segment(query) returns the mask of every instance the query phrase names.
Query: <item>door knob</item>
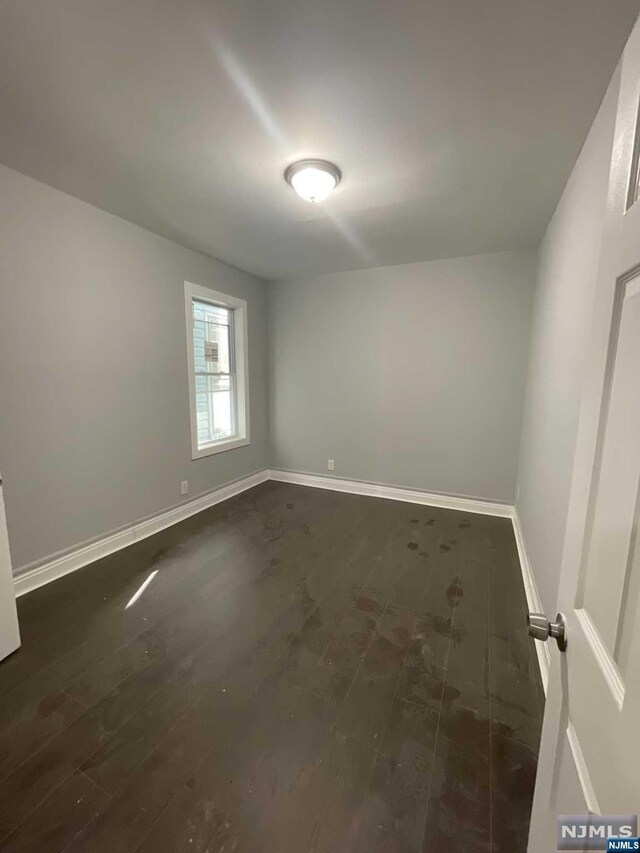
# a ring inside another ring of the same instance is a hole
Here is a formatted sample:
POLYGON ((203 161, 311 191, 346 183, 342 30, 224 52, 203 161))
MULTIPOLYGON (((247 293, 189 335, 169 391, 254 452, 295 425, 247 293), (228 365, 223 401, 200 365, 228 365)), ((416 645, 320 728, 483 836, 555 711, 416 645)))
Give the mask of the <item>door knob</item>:
POLYGON ((565 651, 567 647, 567 641, 565 620, 562 614, 558 612, 555 622, 550 622, 544 614, 532 613, 527 615, 528 631, 529 635, 535 639, 545 641, 550 637, 555 638, 560 651, 565 651))

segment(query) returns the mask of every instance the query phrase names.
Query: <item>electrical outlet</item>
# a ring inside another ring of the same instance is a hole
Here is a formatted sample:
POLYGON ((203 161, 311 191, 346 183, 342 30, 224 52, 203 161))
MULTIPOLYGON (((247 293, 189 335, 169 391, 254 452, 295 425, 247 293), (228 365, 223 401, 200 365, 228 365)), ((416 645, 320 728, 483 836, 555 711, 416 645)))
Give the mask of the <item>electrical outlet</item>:
POLYGON ((327 468, 328 466, 328 470, 333 471, 335 468, 335 460, 329 458, 327 468))
POLYGON ((187 495, 189 491, 189 488, 188 481, 184 480, 186 481, 181 481, 180 486, 180 491, 181 495, 187 495))

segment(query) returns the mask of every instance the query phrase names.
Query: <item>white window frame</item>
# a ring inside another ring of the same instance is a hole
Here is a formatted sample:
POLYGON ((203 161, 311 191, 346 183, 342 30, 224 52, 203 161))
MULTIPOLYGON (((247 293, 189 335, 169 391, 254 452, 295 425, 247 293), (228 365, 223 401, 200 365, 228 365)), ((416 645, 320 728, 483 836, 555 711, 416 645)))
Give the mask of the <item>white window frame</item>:
POLYGON ((248 358, 247 305, 245 300, 185 281, 185 305, 190 413, 190 427, 192 456, 194 460, 250 444, 248 358), (237 431, 235 435, 215 441, 201 448, 198 447, 198 439, 195 384, 195 369, 193 339, 193 309, 192 304, 194 299, 233 310, 233 320, 232 325, 235 360, 236 422, 237 431))

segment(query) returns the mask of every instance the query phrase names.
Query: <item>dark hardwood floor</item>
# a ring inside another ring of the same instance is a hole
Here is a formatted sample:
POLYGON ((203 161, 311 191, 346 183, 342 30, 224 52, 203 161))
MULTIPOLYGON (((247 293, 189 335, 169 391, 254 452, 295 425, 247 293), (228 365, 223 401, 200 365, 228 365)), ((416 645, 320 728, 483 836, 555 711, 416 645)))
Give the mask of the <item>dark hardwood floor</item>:
POLYGON ((19 599, 23 648, 0 665, 0 851, 51 853, 205 851, 385 853, 479 851, 525 852, 544 697, 525 625, 526 606, 510 521, 269 482, 19 599))

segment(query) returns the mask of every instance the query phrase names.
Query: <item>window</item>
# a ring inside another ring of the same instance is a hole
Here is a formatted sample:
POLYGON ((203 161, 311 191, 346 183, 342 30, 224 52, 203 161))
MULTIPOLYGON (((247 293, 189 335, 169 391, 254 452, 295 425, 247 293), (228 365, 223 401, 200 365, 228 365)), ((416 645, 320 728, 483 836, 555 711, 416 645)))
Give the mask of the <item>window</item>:
POLYGON ((185 282, 185 305, 187 329, 192 455, 194 459, 249 444, 248 380, 247 361, 247 308, 244 300, 185 282))

